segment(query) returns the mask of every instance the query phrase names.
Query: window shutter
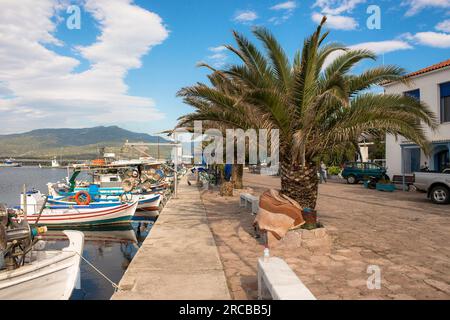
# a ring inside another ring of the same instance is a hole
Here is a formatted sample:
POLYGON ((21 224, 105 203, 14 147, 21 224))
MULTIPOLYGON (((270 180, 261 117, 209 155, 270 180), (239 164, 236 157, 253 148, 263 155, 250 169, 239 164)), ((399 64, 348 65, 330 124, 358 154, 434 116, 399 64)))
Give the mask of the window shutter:
POLYGON ((450 96, 450 82, 445 83, 441 84, 440 85, 440 92, 441 98, 450 96))

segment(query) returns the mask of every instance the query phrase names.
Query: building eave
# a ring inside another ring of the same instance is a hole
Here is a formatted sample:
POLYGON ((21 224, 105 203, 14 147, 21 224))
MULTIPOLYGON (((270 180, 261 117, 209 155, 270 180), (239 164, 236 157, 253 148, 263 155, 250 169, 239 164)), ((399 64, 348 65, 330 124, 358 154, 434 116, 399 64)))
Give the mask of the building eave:
MULTIPOLYGON (((427 75, 443 71, 450 69, 450 59, 447 60, 419 70, 408 74, 403 77, 403 79, 415 79, 425 75, 427 75)), ((389 81, 379 84, 384 87, 388 87, 399 83, 401 81, 389 81)))

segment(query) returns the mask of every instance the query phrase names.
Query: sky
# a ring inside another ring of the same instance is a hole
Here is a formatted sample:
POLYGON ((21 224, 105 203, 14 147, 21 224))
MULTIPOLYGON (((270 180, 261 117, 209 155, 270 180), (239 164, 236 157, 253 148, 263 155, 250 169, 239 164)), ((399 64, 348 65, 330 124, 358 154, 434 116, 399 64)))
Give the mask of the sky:
POLYGON ((354 48, 368 48, 380 56, 376 62, 365 62, 351 71, 357 73, 368 67, 381 64, 396 64, 410 72, 450 58, 450 0, 238 0, 12 0, 0 0, 0 134, 18 133, 40 128, 77 128, 104 125, 117 125, 133 131, 153 134, 173 127, 180 116, 193 110, 175 95, 180 88, 200 82, 207 82, 207 70, 197 67, 198 62, 206 62, 219 68, 238 61, 223 45, 233 43, 232 31, 237 30, 255 41, 250 30, 255 26, 264 26, 274 33, 290 57, 301 47, 305 37, 312 33, 324 14, 328 17, 326 28, 330 30, 328 41, 336 41, 354 48), (379 13, 380 25, 373 25, 373 14, 379 13), (77 7, 81 16, 77 20, 77 7))

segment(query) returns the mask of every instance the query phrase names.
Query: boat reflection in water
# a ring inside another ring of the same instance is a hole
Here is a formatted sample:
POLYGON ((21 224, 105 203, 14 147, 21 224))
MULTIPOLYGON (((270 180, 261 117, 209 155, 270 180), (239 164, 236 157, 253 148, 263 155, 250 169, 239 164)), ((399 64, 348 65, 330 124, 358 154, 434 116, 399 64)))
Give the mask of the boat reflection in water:
MULTIPOLYGON (((84 232, 85 238, 83 257, 86 259, 104 274, 112 281, 117 284, 152 227, 154 220, 148 216, 145 220, 142 216, 142 220, 126 224, 92 227, 70 227, 84 232)), ((74 291, 71 298, 75 300, 108 299, 113 295, 114 289, 111 284, 89 266, 86 262, 81 261, 81 289, 74 291)), ((47 242, 47 247, 52 248, 61 248, 67 245, 67 237, 62 233, 63 228, 57 228, 51 227, 43 237, 47 242)))

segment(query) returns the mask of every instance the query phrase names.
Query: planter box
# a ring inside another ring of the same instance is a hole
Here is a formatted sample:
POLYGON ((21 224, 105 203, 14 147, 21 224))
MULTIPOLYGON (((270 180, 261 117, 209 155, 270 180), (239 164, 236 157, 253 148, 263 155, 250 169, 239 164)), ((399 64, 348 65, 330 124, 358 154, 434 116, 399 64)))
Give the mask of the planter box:
POLYGON ((396 189, 394 184, 387 184, 377 183, 376 185, 376 189, 379 191, 383 191, 392 192, 396 189))

